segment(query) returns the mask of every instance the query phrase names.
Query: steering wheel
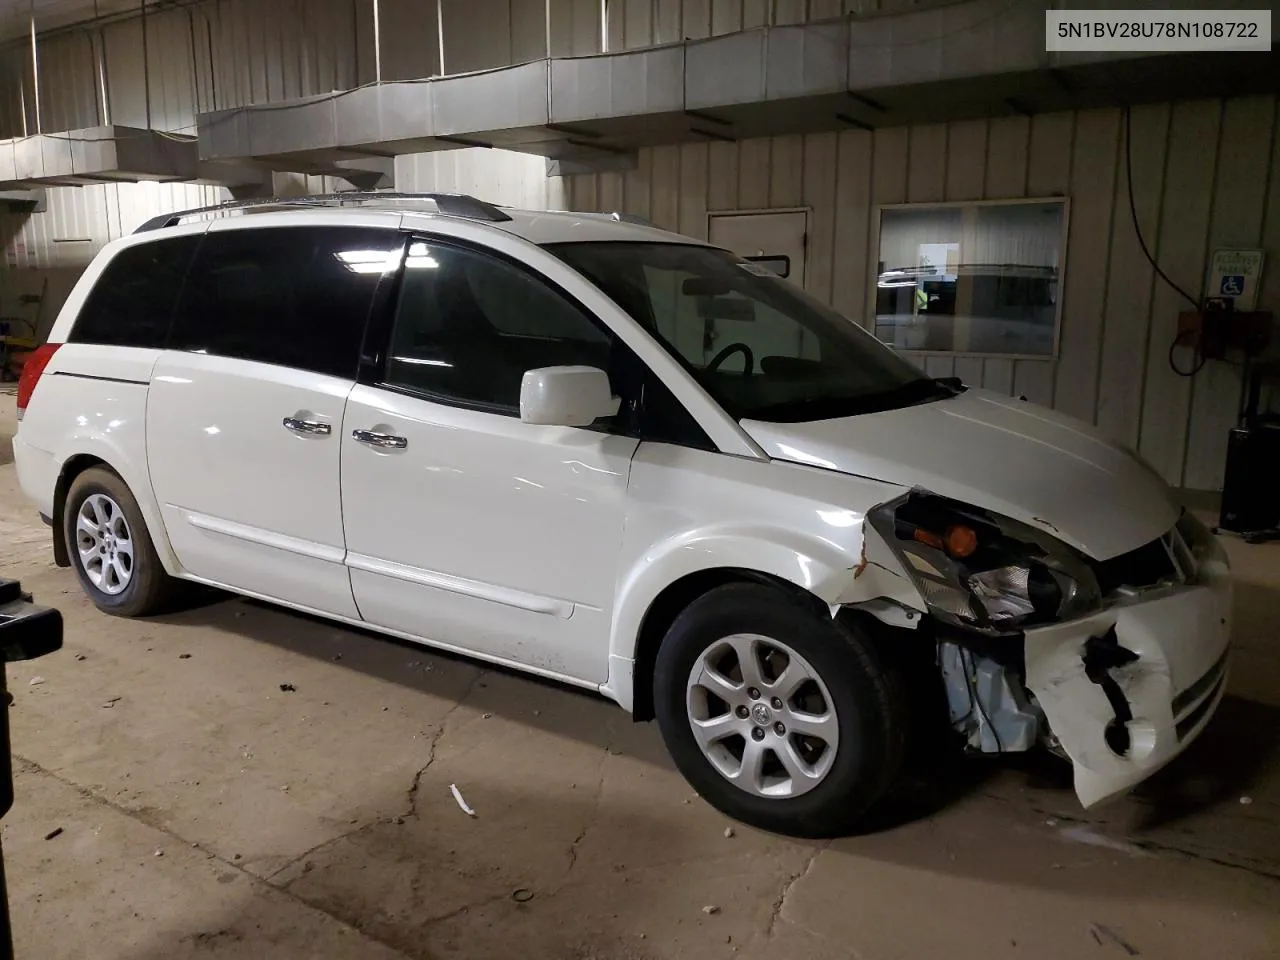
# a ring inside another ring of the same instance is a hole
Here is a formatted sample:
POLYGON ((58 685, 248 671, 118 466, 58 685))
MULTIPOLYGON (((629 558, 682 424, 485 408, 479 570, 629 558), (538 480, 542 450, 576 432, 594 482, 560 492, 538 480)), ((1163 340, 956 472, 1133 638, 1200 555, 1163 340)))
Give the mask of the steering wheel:
POLYGON ((744 357, 744 365, 743 376, 750 376, 754 367, 754 355, 750 347, 740 341, 728 345, 716 353, 705 368, 707 372, 715 372, 726 359, 735 353, 742 353, 744 357))

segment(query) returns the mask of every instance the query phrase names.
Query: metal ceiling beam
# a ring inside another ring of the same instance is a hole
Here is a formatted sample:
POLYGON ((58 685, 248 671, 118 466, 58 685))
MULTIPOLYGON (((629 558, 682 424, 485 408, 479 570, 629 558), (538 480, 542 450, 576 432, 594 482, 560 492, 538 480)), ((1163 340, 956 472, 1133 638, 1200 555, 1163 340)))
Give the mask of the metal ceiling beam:
POLYGON ((200 155, 208 159, 252 160, 284 170, 301 161, 321 161, 356 152, 382 157, 482 145, 541 155, 570 167, 599 165, 648 145, 712 139, 721 140, 858 127, 871 128, 1006 114, 1013 108, 1025 113, 1098 105, 1123 96, 1214 95, 1213 76, 1249 77, 1245 85, 1280 88, 1280 69, 1273 54, 1228 53, 1231 70, 1206 70, 1188 87, 1183 81, 1206 56, 1048 53, 1044 48, 1044 16, 1057 0, 970 0, 948 6, 862 20, 844 19, 756 29, 658 47, 582 57, 544 59, 503 68, 424 80, 372 84, 346 91, 294 101, 239 107, 199 116, 200 155), (1108 76, 1125 77, 1121 85, 1098 81, 1108 76))
POLYGON ((208 163, 201 161, 195 140, 151 130, 110 125, 61 132, 40 134, 0 141, 0 190, 23 190, 35 186, 78 185, 103 182, 190 181, 237 187, 261 182, 266 174, 262 169, 229 163, 208 163))

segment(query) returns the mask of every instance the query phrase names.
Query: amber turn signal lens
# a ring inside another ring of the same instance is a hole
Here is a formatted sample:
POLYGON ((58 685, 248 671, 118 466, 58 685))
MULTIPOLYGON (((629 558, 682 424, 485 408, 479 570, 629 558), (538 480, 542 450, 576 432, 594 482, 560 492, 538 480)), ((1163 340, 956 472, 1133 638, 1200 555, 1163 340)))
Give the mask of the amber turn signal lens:
POLYGON ((931 532, 917 527, 911 534, 916 541, 936 549, 943 549, 944 545, 942 538, 931 532))
POLYGON ((970 556, 976 551, 978 544, 977 533, 971 528, 960 524, 949 528, 946 533, 945 540, 945 546, 948 553, 952 556, 958 558, 966 558, 970 556))

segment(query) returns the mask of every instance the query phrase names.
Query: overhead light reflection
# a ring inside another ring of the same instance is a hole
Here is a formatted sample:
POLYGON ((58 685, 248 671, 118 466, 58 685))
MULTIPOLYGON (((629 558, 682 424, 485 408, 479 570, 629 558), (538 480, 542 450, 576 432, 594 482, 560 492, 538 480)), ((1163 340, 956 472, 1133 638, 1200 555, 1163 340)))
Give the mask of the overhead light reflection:
POLYGON ((439 263, 431 254, 431 249, 428 244, 420 242, 411 243, 405 263, 406 269, 435 269, 439 268, 439 263))
POLYGON ((350 250, 336 252, 335 256, 352 272, 359 274, 379 274, 395 268, 398 256, 385 250, 350 250))
POLYGON ((845 528, 855 526, 859 521, 859 516, 854 511, 835 509, 837 510, 818 510, 818 515, 823 521, 832 526, 845 528))
POLYGON ((778 448, 780 453, 787 459, 827 469, 835 469, 835 464, 828 460, 811 454, 787 444, 779 443, 778 448))
POLYGON ((395 362, 416 365, 421 365, 451 368, 453 365, 449 362, 443 360, 427 358, 399 356, 393 356, 391 359, 395 362))
POLYGON ((618 476, 617 471, 610 469, 592 465, 579 460, 566 460, 561 463, 570 468, 573 473, 580 473, 585 470, 610 476, 618 476))
POLYGON ((816 579, 814 575, 813 566, 813 559, 805 556, 799 556, 797 560, 800 568, 802 581, 802 586, 807 589, 811 589, 816 579))

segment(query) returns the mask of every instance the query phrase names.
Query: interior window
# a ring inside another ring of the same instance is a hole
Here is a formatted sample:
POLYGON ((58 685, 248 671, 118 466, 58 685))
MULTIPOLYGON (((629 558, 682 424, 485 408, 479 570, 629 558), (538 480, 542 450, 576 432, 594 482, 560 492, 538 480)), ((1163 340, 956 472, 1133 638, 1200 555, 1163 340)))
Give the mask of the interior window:
POLYGON ((164 348, 175 306, 200 236, 191 235, 140 243, 120 251, 106 266, 82 307, 69 338, 70 342, 145 348, 164 348))
POLYGON ((364 330, 378 282, 396 264, 404 243, 397 231, 366 228, 320 227, 275 227, 208 233, 200 246, 174 321, 169 347, 292 367, 335 376, 354 377, 364 330))
POLYGON ((471 249, 425 241, 411 242, 386 363, 384 383, 513 415, 518 413, 521 383, 526 370, 549 366, 586 365, 609 371, 615 390, 621 395, 613 337, 573 303, 532 274, 505 261, 471 249))

